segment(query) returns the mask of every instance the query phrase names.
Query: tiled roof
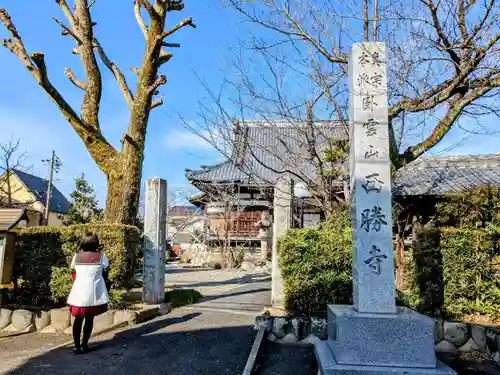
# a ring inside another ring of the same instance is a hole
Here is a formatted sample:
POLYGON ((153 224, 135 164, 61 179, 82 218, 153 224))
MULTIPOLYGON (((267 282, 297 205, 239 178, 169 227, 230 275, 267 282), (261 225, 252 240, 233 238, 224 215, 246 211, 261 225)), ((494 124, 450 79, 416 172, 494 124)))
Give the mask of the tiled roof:
POLYGON ((170 216, 189 216, 195 214, 198 209, 197 207, 193 206, 172 206, 169 211, 168 214, 170 216))
POLYGON ((314 139, 315 150, 320 150, 327 147, 327 139, 348 139, 348 135, 345 127, 342 122, 332 122, 322 121, 314 124, 311 134, 311 128, 295 124, 291 126, 285 122, 273 122, 272 126, 258 122, 246 123, 248 129, 246 133, 246 144, 241 162, 238 166, 232 160, 212 166, 208 166, 196 171, 188 171, 187 176, 189 180, 210 181, 239 181, 251 183, 274 183, 282 173, 290 170, 304 176, 313 177, 315 172, 313 166, 307 162, 308 146, 307 139, 314 139))
MULTIPOLYGON (((18 177, 24 184, 35 196, 37 200, 41 202, 45 206, 46 204, 46 196, 48 185, 48 180, 43 179, 39 177, 17 170, 13 170, 18 177)), ((70 205, 69 202, 63 194, 52 184, 52 192, 50 204, 50 211, 60 213, 68 213, 70 205)))
POLYGON ((500 155, 483 155, 479 156, 470 156, 428 157, 417 160, 396 172, 395 181, 393 185, 393 193, 397 195, 439 195, 460 193, 465 190, 487 185, 494 187, 500 187, 500 155))
MULTIPOLYGON (((313 166, 306 162, 306 134, 295 126, 258 126, 251 124, 248 128, 247 138, 248 142, 241 164, 237 166, 232 160, 213 166, 209 166, 197 171, 189 171, 187 175, 188 179, 207 182, 238 181, 245 183, 259 183, 274 184, 280 175, 288 169, 293 171, 301 176, 314 177, 315 172, 313 166)), ((500 187, 500 155, 486 155, 482 156, 455 156, 425 157, 417 160, 397 171, 393 183, 393 195, 440 195, 457 193, 468 189, 486 185, 500 187)), ((314 125, 316 133, 315 149, 321 149, 321 144, 326 145, 326 139, 347 139, 347 132, 343 124, 336 122, 322 122, 314 125)))

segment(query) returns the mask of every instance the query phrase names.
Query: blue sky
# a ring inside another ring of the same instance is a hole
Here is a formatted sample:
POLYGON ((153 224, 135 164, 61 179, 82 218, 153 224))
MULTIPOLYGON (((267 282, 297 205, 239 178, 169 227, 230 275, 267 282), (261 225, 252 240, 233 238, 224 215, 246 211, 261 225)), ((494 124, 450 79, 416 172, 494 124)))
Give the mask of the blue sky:
MULTIPOLYGON (((197 121, 198 103, 206 94, 196 75, 217 91, 222 75, 229 74, 230 49, 237 44, 238 38, 244 38, 248 30, 243 30, 239 23, 240 19, 234 11, 222 8, 217 1, 201 1, 185 0, 185 11, 169 14, 169 26, 191 15, 198 29, 186 28, 178 32, 171 41, 181 43, 182 47, 174 50, 174 58, 162 69, 169 81, 162 89, 164 105, 153 111, 148 130, 143 174, 144 178, 156 176, 166 178, 173 189, 182 189, 188 185, 184 175, 185 168, 196 168, 219 161, 221 157, 201 140, 183 127, 179 114, 188 121, 197 121)), ((104 203, 106 191, 105 179, 70 126, 23 66, 7 49, 0 48, 0 116, 1 142, 11 137, 19 139, 28 156, 27 164, 33 173, 43 177, 48 176, 48 167, 41 162, 54 150, 63 163, 55 185, 68 196, 74 186, 73 179, 83 172, 96 188, 99 200, 104 203)), ((52 16, 65 20, 55 1, 38 1, 26 6, 23 2, 2 0, 23 38, 29 52, 41 51, 45 53, 50 78, 55 86, 78 111, 81 103, 81 91, 70 83, 64 74, 64 69, 70 66, 77 76, 82 77, 79 57, 72 55, 73 41, 60 35, 61 28, 52 20, 52 16)), ((114 1, 97 0, 92 17, 97 23, 96 34, 108 55, 126 74, 129 84, 134 85, 137 77, 128 68, 139 65, 145 43, 133 15, 132 1, 123 1, 123 6, 117 6, 114 1)), ((111 143, 118 146, 121 136, 126 130, 129 113, 117 84, 104 66, 103 98, 100 115, 102 130, 111 143)), ((497 137, 471 136, 457 128, 433 153, 464 154, 493 153, 500 151, 497 137), (459 141, 468 136, 467 141, 461 146, 459 141)), ((8 36, 4 29, 0 27, 0 38, 8 36)))
MULTIPOLYGON (((172 187, 185 187, 184 169, 211 163, 219 157, 202 140, 184 128, 178 114, 188 121, 195 120, 199 101, 205 92, 194 72, 211 84, 217 85, 227 56, 227 50, 237 33, 237 26, 234 21, 233 12, 221 9, 216 2, 202 1, 187 1, 184 12, 169 13, 169 26, 191 15, 198 29, 186 28, 178 32, 172 40, 181 43, 181 49, 174 49, 174 57, 163 69, 169 83, 162 88, 164 105, 153 111, 148 131, 143 177, 159 176, 166 178, 172 187)), ((101 201, 105 200, 106 184, 104 176, 96 166, 79 139, 57 109, 19 61, 8 50, 0 48, 0 59, 2 67, 0 75, 0 125, 2 141, 10 137, 19 138, 23 148, 27 150, 28 158, 26 164, 33 167, 32 172, 46 178, 49 169, 40 161, 49 157, 53 149, 63 162, 56 186, 67 195, 73 190, 73 178, 83 172, 95 186, 101 201)), ((17 1, 2 1, 23 38, 28 52, 41 51, 45 53, 50 78, 55 86, 78 111, 81 101, 81 92, 68 81, 64 74, 65 67, 71 67, 78 77, 82 77, 79 57, 71 54, 73 43, 69 38, 60 35, 61 28, 52 20, 52 15, 63 21, 64 17, 54 1, 35 2, 28 7, 17 1)), ((129 71, 130 67, 139 66, 145 42, 134 18, 132 1, 125 1, 123 6, 116 6, 113 2, 100 0, 94 7, 93 17, 97 23, 96 34, 108 55, 126 74, 129 84, 133 85, 136 81, 135 73, 129 71)), ((117 84, 104 66, 103 98, 100 115, 102 131, 112 144, 119 146, 119 141, 127 126, 128 111, 117 84)), ((4 29, 0 27, 0 38, 8 36, 4 29)))

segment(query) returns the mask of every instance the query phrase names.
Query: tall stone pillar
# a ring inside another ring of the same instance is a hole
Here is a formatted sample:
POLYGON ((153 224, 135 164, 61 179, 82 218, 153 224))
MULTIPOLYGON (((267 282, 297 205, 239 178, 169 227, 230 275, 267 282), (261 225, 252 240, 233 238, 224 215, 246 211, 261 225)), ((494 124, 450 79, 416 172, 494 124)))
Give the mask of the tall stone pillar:
POLYGON ((146 181, 145 207, 144 230, 144 261, 143 284, 143 302, 147 304, 160 304, 164 302, 165 286, 165 249, 167 237, 167 184, 166 180, 159 178, 153 178, 146 181))
POLYGON ((272 259, 272 289, 271 304, 273 308, 284 310, 284 293, 279 261, 279 256, 277 250, 277 242, 286 232, 291 227, 292 219, 293 185, 291 178, 283 177, 278 180, 274 188, 273 219, 272 259))
POLYGON ((352 191, 353 275, 353 305, 328 305, 328 340, 317 344, 316 349, 320 373, 324 375, 342 374, 349 375, 376 374, 380 375, 455 374, 452 370, 436 360, 434 345, 434 323, 432 319, 407 308, 396 307, 395 298, 394 265, 392 244, 391 189, 387 85, 387 55, 384 43, 367 42, 353 45, 349 61, 350 181, 352 191))

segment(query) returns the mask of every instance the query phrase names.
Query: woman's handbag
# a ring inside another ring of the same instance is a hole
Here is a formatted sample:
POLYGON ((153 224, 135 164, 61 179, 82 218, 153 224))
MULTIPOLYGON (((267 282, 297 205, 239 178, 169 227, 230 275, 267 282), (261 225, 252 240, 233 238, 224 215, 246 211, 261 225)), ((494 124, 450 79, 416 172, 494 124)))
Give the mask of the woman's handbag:
POLYGON ((109 293, 112 283, 109 279, 109 267, 105 269, 103 269, 103 277, 105 282, 106 288, 108 292, 109 293))

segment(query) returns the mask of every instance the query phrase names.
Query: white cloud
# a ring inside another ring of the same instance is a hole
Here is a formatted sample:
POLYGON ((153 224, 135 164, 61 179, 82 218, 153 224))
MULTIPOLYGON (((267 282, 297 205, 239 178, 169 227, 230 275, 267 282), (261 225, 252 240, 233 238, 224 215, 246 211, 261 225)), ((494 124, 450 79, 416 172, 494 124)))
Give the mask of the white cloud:
POLYGON ((164 139, 166 146, 170 149, 177 150, 181 150, 183 149, 188 150, 211 149, 215 148, 210 144, 212 142, 210 136, 207 132, 201 132, 200 135, 194 133, 186 129, 184 130, 174 130, 169 132, 165 135, 164 139), (207 139, 211 142, 207 142, 206 138, 207 139))
POLYGON ((68 198, 74 187, 74 178, 84 173, 86 178, 95 188, 100 205, 104 205, 106 196, 106 181, 104 176, 90 156, 81 141, 63 117, 57 113, 45 113, 38 108, 23 112, 0 106, 0 127, 2 134, 0 141, 11 139, 19 139, 21 149, 26 151, 27 159, 25 165, 30 168, 28 172, 43 178, 48 178, 48 167, 41 160, 50 158, 53 149, 62 162, 61 170, 56 174, 54 185, 68 198))

